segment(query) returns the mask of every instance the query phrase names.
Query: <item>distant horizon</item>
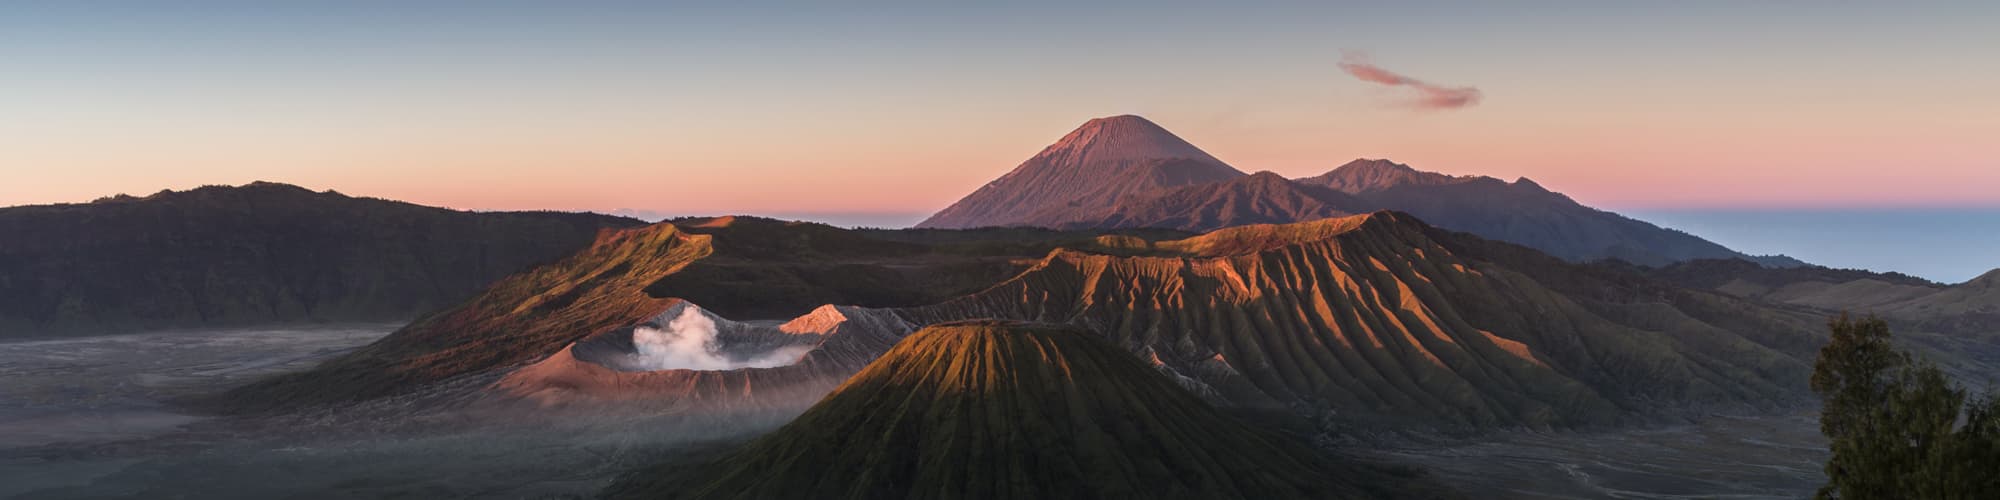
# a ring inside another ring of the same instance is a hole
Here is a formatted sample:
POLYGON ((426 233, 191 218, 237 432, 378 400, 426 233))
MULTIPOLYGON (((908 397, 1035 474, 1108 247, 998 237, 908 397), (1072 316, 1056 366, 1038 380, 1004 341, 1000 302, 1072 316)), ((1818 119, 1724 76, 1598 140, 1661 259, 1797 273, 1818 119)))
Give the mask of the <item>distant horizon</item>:
MULTIPOLYGON (((2000 205, 1990 206, 1900 207, 1789 207, 1639 208, 1595 207, 1667 228, 1683 231, 1750 255, 1786 255, 1820 266, 1907 274, 1945 284, 1958 284, 2000 268, 2000 262, 1983 249, 2000 248, 2000 205)), ((317 192, 332 190, 350 196, 386 199, 457 210, 485 212, 536 210, 594 213, 630 217, 653 223, 672 218, 738 215, 823 223, 843 228, 909 228, 936 212, 769 211, 695 210, 672 212, 625 208, 598 210, 551 207, 497 208, 452 206, 268 179, 260 181, 289 184, 317 192)), ((141 193, 110 193, 89 199, 59 203, 87 203, 95 199, 123 195, 143 197, 164 190, 181 191, 215 185, 241 186, 248 183, 165 188, 141 193)))
POLYGON ((471 4, 317 4, 213 2, 211 9, 132 2, 0 6, 0 71, 11 76, 0 114, 0 204, 53 203, 123 192, 267 178, 445 206, 508 209, 896 213, 934 211, 1004 172, 1090 117, 1141 114, 1238 169, 1307 177, 1358 157, 1388 158, 1429 171, 1531 179, 1591 206, 1661 208, 2000 205, 2000 93, 2000 65, 1976 64, 2000 38, 1990 27, 2000 4, 1910 6, 1679 2, 1672 5, 1463 2, 1448 15, 1401 5, 1201 6, 1168 9, 1068 6, 1056 17, 1044 6, 632 6, 622 9, 577 9, 502 1, 471 4))

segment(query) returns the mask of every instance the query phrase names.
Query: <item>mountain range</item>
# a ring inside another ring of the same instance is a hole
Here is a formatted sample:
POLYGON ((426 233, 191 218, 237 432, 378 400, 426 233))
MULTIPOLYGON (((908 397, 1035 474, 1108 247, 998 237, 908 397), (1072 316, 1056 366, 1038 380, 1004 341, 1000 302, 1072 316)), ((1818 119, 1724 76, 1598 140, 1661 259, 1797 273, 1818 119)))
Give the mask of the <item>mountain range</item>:
POLYGON ((934 325, 908 335, 787 425, 707 464, 670 462, 632 472, 610 489, 610 498, 758 499, 851 499, 916 498, 957 499, 1056 498, 1311 499, 1453 498, 1457 496, 1426 485, 1411 471, 1342 460, 1299 444, 1295 438, 1255 428, 1224 414, 1099 335, 1071 326, 985 320, 934 325))
POLYGON ((0 208, 0 337, 103 333, 161 329, 340 321, 402 321, 463 300, 500 278, 561 258, 591 243, 601 230, 644 225, 635 219, 592 214, 552 212, 465 212, 260 182, 239 187, 213 186, 183 191, 164 191, 145 197, 118 196, 87 203, 0 208))
POLYGON ((652 223, 596 214, 463 212, 265 183, 0 211, 0 335, 297 322, 414 319, 388 336, 315 365, 188 401, 222 413, 391 418, 433 411, 542 416, 639 414, 716 417, 800 415, 790 424, 702 461, 683 456, 628 473, 605 492, 612 497, 747 498, 983 498, 1058 497, 1269 498, 1453 498, 1420 473, 1348 459, 1330 443, 1392 434, 1467 437, 1504 429, 1586 429, 1698 419, 1710 415, 1795 411, 1814 402, 1807 383, 1827 318, 1841 310, 1881 313, 1899 323, 1896 341, 1962 376, 2000 367, 2000 269, 1961 285, 1744 255, 1692 236, 1584 206, 1531 182, 1429 173, 1384 160, 1356 160, 1323 175, 1293 180, 1267 171, 1247 175, 1140 117, 1094 119, 1011 172, 912 229, 856 229, 744 216, 685 218, 652 223))
POLYGON ((1437 226, 1524 245, 1573 261, 1616 259, 1651 266, 1702 258, 1740 258, 1779 267, 1803 264, 1784 256, 1748 256, 1691 235, 1582 205, 1525 178, 1510 182, 1483 176, 1452 176, 1422 171, 1386 160, 1355 160, 1318 176, 1289 180, 1267 172, 1245 174, 1140 116, 1122 115, 1091 120, 1009 172, 918 224, 918 228, 964 228, 988 226, 1034 226, 1069 229, 1168 228, 1197 232, 1244 224, 1294 222, 1387 210, 1407 212, 1437 226))
POLYGON ((925 326, 972 319, 1005 319, 1076 325, 1096 332, 1196 393, 1230 407, 1296 410, 1359 428, 1423 427, 1462 433, 1508 427, 1568 428, 1646 421, 1721 409, 1770 410, 1804 400, 1805 378, 1825 313, 1691 289, 1613 267, 1572 263, 1523 247, 1432 227, 1406 214, 1385 212, 1298 223, 1242 226, 1195 236, 1069 233, 1010 229, 863 231, 749 218, 664 223, 609 232, 585 250, 555 264, 503 280, 472 300, 427 316, 372 345, 309 370, 266 380, 227 394, 219 403, 238 410, 267 411, 355 403, 453 385, 480 397, 546 406, 585 406, 642 401, 683 410, 799 407, 852 375, 910 332, 925 326), (712 324, 714 355, 733 359, 768 358, 797 345, 803 348, 771 367, 634 369, 628 361, 648 337, 690 312, 712 324), (921 293, 864 295, 846 291, 877 286, 847 276, 922 276, 921 293), (711 311, 800 311, 800 316, 740 324, 711 311), (677 275, 729 276, 718 288, 769 293, 718 292, 677 275), (873 303, 806 305, 825 297, 863 297, 873 303))

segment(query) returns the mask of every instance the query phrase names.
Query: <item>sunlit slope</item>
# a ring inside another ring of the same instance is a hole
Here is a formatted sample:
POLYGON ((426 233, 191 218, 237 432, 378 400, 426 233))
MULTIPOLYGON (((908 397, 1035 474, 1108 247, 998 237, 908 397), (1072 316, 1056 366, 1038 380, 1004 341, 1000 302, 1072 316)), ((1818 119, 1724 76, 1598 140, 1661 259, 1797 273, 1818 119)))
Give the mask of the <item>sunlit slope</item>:
POLYGON ((651 297, 641 292, 644 287, 710 253, 709 236, 685 234, 668 223, 606 233, 586 249, 559 262, 504 279, 468 301, 421 318, 380 341, 312 369, 269 379, 233 391, 225 397, 229 406, 242 409, 276 408, 360 400, 389 395, 419 386, 543 357, 586 335, 637 323, 667 310, 676 300, 651 297))
MULTIPOLYGON (((842 380, 907 331, 891 312, 827 308, 823 305, 905 306, 932 303, 977 290, 1016 274, 1050 246, 1045 241, 1005 245, 932 244, 896 241, 823 225, 741 217, 684 220, 604 233, 591 246, 560 261, 504 279, 469 300, 425 316, 380 341, 304 372, 266 380, 224 395, 224 406, 241 410, 282 409, 374 399, 474 376, 495 378, 532 363, 549 362, 503 385, 506 392, 543 399, 561 384, 587 384, 618 400, 642 394, 716 394, 727 386, 740 393, 744 383, 774 379, 722 373, 677 372, 641 376, 609 372, 588 363, 564 364, 570 345, 584 339, 629 337, 633 327, 656 319, 684 300, 725 316, 743 319, 792 319, 815 334, 854 330, 841 325, 853 315, 867 318, 866 336, 831 341, 814 349, 809 377, 780 376, 778 380, 842 380), (645 386, 613 391, 634 382, 645 386)), ((1056 233, 1035 238, 1072 238, 1056 233)))
POLYGON ((610 497, 732 499, 837 498, 859 499, 1144 498, 1263 499, 1288 498, 1390 498, 1426 495, 1404 485, 1415 481, 1382 468, 1337 462, 1274 435, 1254 430, 1223 415, 1120 348, 1093 333, 1073 327, 990 321, 934 325, 908 336, 790 424, 710 464, 688 467, 662 466, 632 474, 612 488, 610 497))
POLYGON ((1092 328, 1132 352, 1152 352, 1171 370, 1202 382, 1236 404, 1319 408, 1349 418, 1463 427, 1584 425, 1642 418, 1657 410, 1685 411, 1715 405, 1753 407, 1793 398, 1803 391, 1807 365, 1798 356, 1811 345, 1811 319, 1774 313, 1718 295, 1675 296, 1679 290, 1638 281, 1629 284, 1594 276, 1531 250, 1436 230, 1404 214, 1384 213, 1295 224, 1235 227, 1183 240, 1149 242, 1122 239, 1092 250, 1057 250, 1027 272, 976 295, 904 312, 918 323, 989 317, 1076 324, 1092 328), (1498 254, 1526 271, 1462 253, 1471 250, 1498 254))

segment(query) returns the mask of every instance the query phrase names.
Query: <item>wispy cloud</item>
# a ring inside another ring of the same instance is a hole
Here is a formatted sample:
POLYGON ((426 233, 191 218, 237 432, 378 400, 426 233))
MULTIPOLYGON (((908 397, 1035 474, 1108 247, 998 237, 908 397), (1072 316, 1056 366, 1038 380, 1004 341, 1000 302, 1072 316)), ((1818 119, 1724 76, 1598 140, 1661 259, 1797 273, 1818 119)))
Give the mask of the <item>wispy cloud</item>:
POLYGON ((1407 87, 1415 92, 1414 99, 1409 103, 1421 109, 1456 109, 1470 106, 1478 103, 1483 95, 1476 87, 1446 87, 1432 84, 1384 69, 1374 64, 1364 55, 1350 53, 1345 55, 1339 65, 1341 69, 1363 81, 1396 87, 1407 87))

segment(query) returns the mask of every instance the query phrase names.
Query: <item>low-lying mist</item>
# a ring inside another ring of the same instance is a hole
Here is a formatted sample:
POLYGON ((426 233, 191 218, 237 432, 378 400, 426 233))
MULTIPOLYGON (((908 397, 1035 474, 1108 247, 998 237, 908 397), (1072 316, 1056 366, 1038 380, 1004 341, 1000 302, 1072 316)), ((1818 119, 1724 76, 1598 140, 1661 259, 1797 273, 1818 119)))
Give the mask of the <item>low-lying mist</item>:
MULTIPOLYGON (((289 415, 226 418, 188 412, 167 401, 179 397, 219 392, 272 373, 300 369, 379 338, 394 327, 178 332, 0 344, 0 498, 43 499, 122 498, 579 498, 592 496, 619 474, 662 459, 718 448, 766 432, 792 419, 810 400, 802 398, 794 408, 750 411, 670 411, 614 405, 549 408, 513 400, 465 399, 491 380, 477 378, 375 403, 289 415)), ((699 327, 705 322, 690 320, 681 327, 699 327)))

